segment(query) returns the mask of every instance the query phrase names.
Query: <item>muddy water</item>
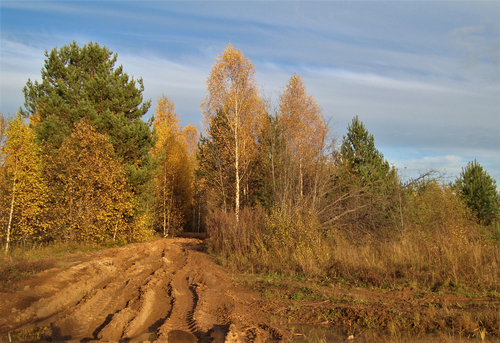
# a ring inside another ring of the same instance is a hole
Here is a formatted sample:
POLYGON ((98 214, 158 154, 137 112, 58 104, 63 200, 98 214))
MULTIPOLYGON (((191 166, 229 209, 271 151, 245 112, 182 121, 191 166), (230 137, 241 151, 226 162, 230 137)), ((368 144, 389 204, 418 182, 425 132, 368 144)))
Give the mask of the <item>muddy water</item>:
POLYGON ((286 328, 292 332, 292 337, 291 342, 298 343, 335 343, 340 342, 367 343, 460 343, 484 342, 495 343, 500 343, 500 338, 487 335, 483 341, 478 337, 461 337, 457 335, 452 335, 448 333, 428 334, 422 334, 418 336, 410 336, 400 333, 399 337, 390 337, 384 332, 377 330, 366 330, 359 332, 350 332, 347 328, 329 326, 301 325, 291 325, 286 328))

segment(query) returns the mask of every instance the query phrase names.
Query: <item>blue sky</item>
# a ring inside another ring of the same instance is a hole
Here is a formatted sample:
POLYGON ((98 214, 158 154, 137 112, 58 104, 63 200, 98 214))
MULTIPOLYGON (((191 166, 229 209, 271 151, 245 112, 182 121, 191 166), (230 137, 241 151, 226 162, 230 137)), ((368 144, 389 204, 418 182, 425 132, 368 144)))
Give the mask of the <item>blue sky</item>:
POLYGON ((92 40, 118 53, 118 62, 130 76, 144 79, 146 99, 153 99, 152 114, 158 97, 164 94, 174 102, 183 124, 191 123, 201 127, 202 118, 199 106, 206 94, 205 81, 217 56, 230 41, 255 63, 257 81, 267 96, 275 100, 293 72, 301 75, 332 127, 332 133, 341 139, 353 117, 358 115, 375 138, 377 149, 408 178, 432 168, 444 172, 449 181, 453 180, 470 161, 476 159, 500 185, 500 1, 494 1, 268 1, 59 1, 19 1, 1 1, 0 86, 0 109, 4 115, 13 114, 24 102, 22 89, 28 79, 39 79, 44 60, 44 51, 76 41, 80 46, 92 40))

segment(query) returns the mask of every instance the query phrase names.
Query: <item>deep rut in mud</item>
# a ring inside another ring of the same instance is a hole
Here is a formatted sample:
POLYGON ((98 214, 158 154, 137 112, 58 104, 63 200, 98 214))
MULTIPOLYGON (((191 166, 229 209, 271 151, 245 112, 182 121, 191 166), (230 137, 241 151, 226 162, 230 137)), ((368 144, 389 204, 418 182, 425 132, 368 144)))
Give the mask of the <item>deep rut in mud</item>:
POLYGON ((202 245, 201 240, 178 238, 160 240, 142 244, 134 244, 93 254, 89 260, 77 263, 68 268, 57 268, 40 273, 29 281, 22 291, 13 297, 6 293, 0 294, 0 339, 7 336, 15 341, 16 333, 36 332, 40 339, 56 341, 120 341, 135 342, 148 340, 165 341, 174 341, 174 335, 183 336, 186 341, 194 337, 201 342, 232 342, 261 341, 284 338, 285 333, 278 328, 272 327, 247 296, 244 302, 239 299, 236 288, 225 270, 211 261, 206 255, 198 251, 202 245))

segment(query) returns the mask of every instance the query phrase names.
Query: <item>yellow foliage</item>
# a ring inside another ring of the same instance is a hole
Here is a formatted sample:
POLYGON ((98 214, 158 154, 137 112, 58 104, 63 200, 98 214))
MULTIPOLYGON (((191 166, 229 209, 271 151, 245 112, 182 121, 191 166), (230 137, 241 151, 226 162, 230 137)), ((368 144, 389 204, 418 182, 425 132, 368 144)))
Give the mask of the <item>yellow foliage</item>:
POLYGON ((297 191, 301 199, 308 191, 308 184, 315 184, 314 177, 315 172, 320 164, 319 158, 325 150, 325 144, 328 132, 328 128, 325 122, 320 108, 313 96, 307 94, 306 87, 301 77, 295 74, 290 79, 283 92, 280 96, 280 103, 278 119, 281 138, 284 142, 286 153, 291 162, 287 165, 285 174, 297 180, 297 191))
POLYGON ((34 134, 26 122, 25 123, 19 113, 9 122, 2 120, 1 124, 5 140, 0 147, 1 164, 0 175, 0 224, 2 229, 1 234, 3 240, 4 236, 6 241, 23 241, 40 240, 44 238, 46 226, 42 221, 42 213, 46 201, 47 189, 42 177, 42 165, 40 149, 36 143, 34 134))
POLYGON ((158 105, 155 111, 155 119, 153 124, 157 140, 153 150, 154 157, 161 162, 156 181, 157 185, 155 207, 155 226, 157 230, 162 232, 164 237, 176 231, 181 229, 191 214, 193 199, 193 186, 197 132, 196 128, 190 125, 184 129, 180 128, 178 117, 173 103, 164 95, 158 99, 158 105))
POLYGON ((132 239, 131 219, 133 215, 133 198, 131 193, 126 187, 126 180, 125 173, 121 164, 113 158, 114 152, 108 137, 97 132, 85 119, 75 124, 73 133, 64 142, 57 154, 48 165, 53 201, 53 212, 52 223, 64 240, 69 241, 87 241, 104 242, 112 240, 126 241, 132 239))
POLYGON ((321 110, 313 96, 307 94, 305 85, 301 77, 293 74, 280 97, 280 123, 287 142, 290 155, 292 156, 296 163, 311 163, 318 154, 323 148, 328 128, 323 118, 321 110))
POLYGON ((467 209, 449 186, 441 184, 436 181, 430 181, 421 183, 409 198, 409 202, 407 208, 409 225, 412 225, 428 242, 436 253, 439 253, 442 246, 454 246, 458 249, 464 249, 469 243, 475 228, 471 229, 472 223, 467 209))
POLYGON ((206 126, 205 129, 210 138, 214 140, 214 135, 222 136, 223 144, 220 149, 226 151, 234 160, 235 215, 239 219, 240 193, 244 179, 248 177, 249 166, 257 151, 257 137, 260 133, 263 122, 262 118, 265 111, 264 103, 258 93, 258 88, 254 77, 255 73, 254 65, 249 59, 244 57, 242 52, 229 44, 221 55, 216 57, 215 63, 207 80, 207 88, 208 94, 201 106, 206 126), (216 119, 220 115, 224 116, 224 121, 230 130, 218 131, 216 119))

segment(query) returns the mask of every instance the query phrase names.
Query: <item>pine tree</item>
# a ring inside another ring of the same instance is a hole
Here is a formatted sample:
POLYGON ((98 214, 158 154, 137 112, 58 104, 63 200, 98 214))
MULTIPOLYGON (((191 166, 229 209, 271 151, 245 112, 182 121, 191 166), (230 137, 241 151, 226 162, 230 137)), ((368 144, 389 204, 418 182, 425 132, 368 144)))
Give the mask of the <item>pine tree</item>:
POLYGON ((24 88, 25 104, 24 116, 29 117, 36 132, 37 138, 46 152, 50 154, 55 152, 62 144, 65 138, 71 135, 75 123, 85 118, 99 133, 109 136, 115 154, 124 166, 127 173, 128 186, 134 193, 143 210, 149 201, 147 191, 149 181, 153 175, 153 160, 149 154, 152 144, 152 133, 148 124, 141 119, 150 107, 150 101, 143 102, 142 92, 144 88, 142 79, 135 80, 123 72, 122 66, 116 67, 117 55, 96 43, 89 42, 81 48, 74 42, 59 49, 55 48, 49 53, 45 53, 46 59, 41 74, 41 83, 29 80, 24 88))
POLYGON ((490 177, 490 176, 476 160, 468 163, 467 167, 463 168, 461 173, 454 183, 454 187, 467 206, 477 218, 479 222, 485 225, 490 224, 499 218, 500 204, 496 186, 496 181, 490 177))
POLYGON ((381 153, 376 149, 373 135, 369 133, 365 126, 356 115, 348 127, 348 134, 344 136, 340 152, 338 169, 336 182, 345 194, 347 200, 343 201, 344 207, 342 215, 351 214, 351 224, 364 230, 371 230, 387 224, 387 220, 395 209, 395 195, 399 185, 395 168, 390 166, 381 153))
POLYGON ((358 177, 364 185, 383 179, 387 179, 394 175, 395 171, 384 158, 384 156, 376 149, 373 135, 369 133, 363 123, 359 119, 357 115, 348 127, 348 131, 347 135, 343 137, 343 143, 341 147, 341 154, 343 162, 348 166, 349 171, 358 177))

